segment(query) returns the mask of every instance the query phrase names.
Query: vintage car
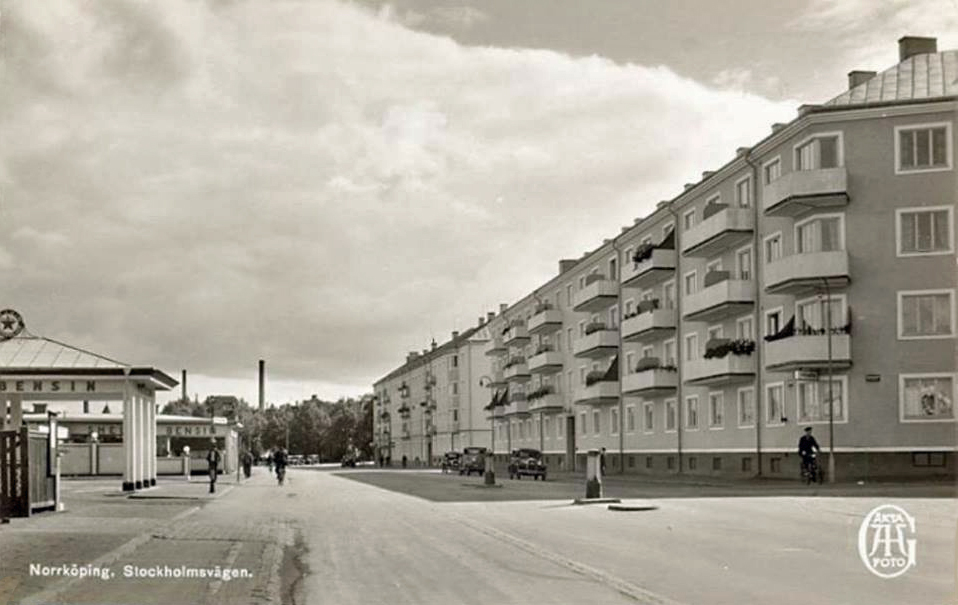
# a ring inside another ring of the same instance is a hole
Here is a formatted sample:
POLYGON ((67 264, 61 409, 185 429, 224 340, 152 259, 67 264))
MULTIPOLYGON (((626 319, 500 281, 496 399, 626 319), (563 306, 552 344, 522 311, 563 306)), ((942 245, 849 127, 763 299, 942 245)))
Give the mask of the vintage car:
POLYGON ((535 479, 539 479, 546 480, 547 472, 547 468, 542 459, 542 454, 539 450, 527 448, 523 448, 512 451, 510 463, 508 469, 510 479, 520 479, 524 476, 531 476, 535 479))
POLYGON ((485 457, 488 450, 484 447, 466 447, 463 451, 459 472, 460 475, 470 475, 474 472, 481 475, 485 469, 485 457))
POLYGON ((442 473, 458 472, 460 468, 462 460, 462 453, 454 451, 449 451, 444 454, 441 463, 441 467, 442 473))

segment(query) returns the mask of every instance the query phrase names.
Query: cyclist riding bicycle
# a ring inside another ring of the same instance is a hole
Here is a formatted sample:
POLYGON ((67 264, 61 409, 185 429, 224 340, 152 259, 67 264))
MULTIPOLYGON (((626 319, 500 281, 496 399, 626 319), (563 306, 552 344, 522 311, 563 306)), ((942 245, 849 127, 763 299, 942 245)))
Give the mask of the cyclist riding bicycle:
POLYGON ((816 440, 812 435, 812 427, 809 426, 804 428, 804 434, 800 439, 798 445, 798 452, 801 459, 803 473, 808 472, 813 468, 815 456, 813 450, 820 453, 820 448, 816 440))

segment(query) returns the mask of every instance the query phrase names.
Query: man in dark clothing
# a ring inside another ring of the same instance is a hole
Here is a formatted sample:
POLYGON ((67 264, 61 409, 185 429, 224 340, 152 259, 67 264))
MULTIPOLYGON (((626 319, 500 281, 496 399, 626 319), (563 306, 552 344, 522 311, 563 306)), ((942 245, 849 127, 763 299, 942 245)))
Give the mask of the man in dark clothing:
POLYGON ((217 448, 215 439, 211 439, 210 449, 207 455, 207 459, 209 470, 210 488, 208 493, 214 493, 219 468, 222 458, 221 454, 217 448))
POLYGON ((803 471, 810 468, 813 457, 813 448, 816 452, 820 452, 820 448, 816 440, 812 435, 812 427, 809 426, 804 428, 804 434, 800 439, 798 445, 798 452, 801 458, 803 471))
POLYGON ((277 478, 281 485, 284 481, 286 468, 288 464, 288 456, 284 448, 277 448, 273 455, 273 462, 275 466, 277 478))
POLYGON ((602 447, 600 451, 599 459, 600 473, 603 478, 606 474, 606 460, 605 456, 606 452, 606 448, 602 447))

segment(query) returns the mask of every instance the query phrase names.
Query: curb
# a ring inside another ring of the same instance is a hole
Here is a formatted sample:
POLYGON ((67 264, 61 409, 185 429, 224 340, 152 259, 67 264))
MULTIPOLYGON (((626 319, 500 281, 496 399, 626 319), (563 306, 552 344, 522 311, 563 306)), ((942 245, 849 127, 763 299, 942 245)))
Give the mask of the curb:
POLYGON ((611 504, 620 503, 622 499, 616 498, 582 498, 573 500, 574 505, 606 504, 611 504))

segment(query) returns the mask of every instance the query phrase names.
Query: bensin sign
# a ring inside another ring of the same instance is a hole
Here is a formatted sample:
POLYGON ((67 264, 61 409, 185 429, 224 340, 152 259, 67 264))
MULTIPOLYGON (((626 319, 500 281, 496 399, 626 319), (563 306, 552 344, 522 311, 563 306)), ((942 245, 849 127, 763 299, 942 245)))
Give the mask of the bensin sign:
POLYGON ((93 380, 20 380, 12 381, 0 380, 0 392, 19 393, 93 393, 97 392, 97 381, 93 380))
POLYGON ((900 507, 893 505, 882 505, 871 510, 860 526, 858 544, 859 555, 867 568, 875 575, 884 578, 893 578, 903 574, 916 564, 916 520, 900 507))

